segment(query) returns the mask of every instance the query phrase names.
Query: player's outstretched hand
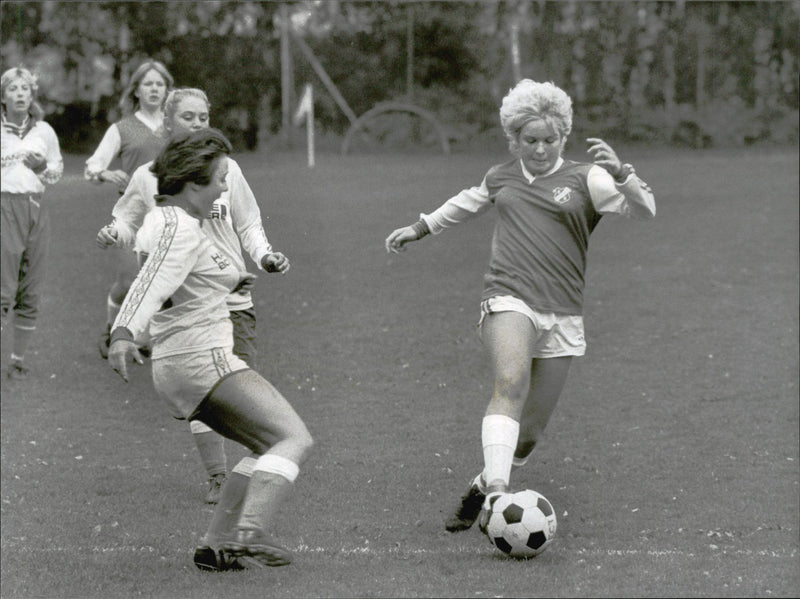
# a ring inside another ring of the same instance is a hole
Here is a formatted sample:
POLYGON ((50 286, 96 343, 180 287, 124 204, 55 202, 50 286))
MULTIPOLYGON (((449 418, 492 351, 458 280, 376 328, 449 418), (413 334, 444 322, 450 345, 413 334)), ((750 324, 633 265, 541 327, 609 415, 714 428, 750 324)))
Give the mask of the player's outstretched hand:
POLYGON ((109 346, 108 361, 114 371, 126 382, 128 382, 127 364, 130 362, 135 362, 141 365, 145 362, 135 343, 125 339, 117 339, 109 346))
POLYGON ((407 249, 406 244, 410 242, 416 241, 420 238, 418 232, 411 226, 407 226, 395 230, 386 238, 385 245, 387 252, 394 253, 398 253, 407 249))
POLYGON ((271 273, 278 272, 284 275, 290 268, 290 263, 288 258, 280 252, 274 252, 263 257, 261 262, 262 266, 266 272, 271 273))
POLYGON ((102 249, 106 249, 108 247, 116 244, 118 237, 118 233, 116 229, 113 225, 109 224, 100 229, 96 237, 96 245, 102 249))
POLYGON ((600 138, 587 138, 586 140, 590 145, 587 151, 592 157, 594 163, 604 168, 615 178, 619 176, 622 168, 622 164, 612 147, 600 138))

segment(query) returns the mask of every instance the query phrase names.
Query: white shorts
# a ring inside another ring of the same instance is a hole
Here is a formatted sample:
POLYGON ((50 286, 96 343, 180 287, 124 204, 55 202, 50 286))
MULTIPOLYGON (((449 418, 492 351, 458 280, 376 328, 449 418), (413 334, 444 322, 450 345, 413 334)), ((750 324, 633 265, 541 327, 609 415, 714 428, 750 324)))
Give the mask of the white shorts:
POLYGON ((151 360, 154 385, 157 392, 166 403, 170 412, 176 419, 187 419, 219 381, 232 373, 249 368, 247 364, 233 353, 231 348, 214 348, 197 352, 168 356, 151 360))
POLYGON ((546 358, 568 356, 584 356, 586 348, 583 319, 582 315, 567 315, 533 310, 524 301, 512 296, 496 296, 481 302, 481 315, 478 327, 482 325, 486 315, 499 312, 510 311, 521 313, 529 318, 533 325, 536 335, 536 341, 533 358, 546 358))

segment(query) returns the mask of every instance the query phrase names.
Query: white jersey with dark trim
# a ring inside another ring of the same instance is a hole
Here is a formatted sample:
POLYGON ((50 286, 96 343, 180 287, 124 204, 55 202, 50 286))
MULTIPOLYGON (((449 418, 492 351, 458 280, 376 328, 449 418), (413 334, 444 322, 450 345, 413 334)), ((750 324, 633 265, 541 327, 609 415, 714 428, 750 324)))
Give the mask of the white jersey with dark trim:
POLYGON ((232 327, 226 299, 243 274, 201 229, 199 220, 187 214, 183 209, 173 206, 157 206, 146 215, 137 235, 137 246, 149 256, 127 294, 112 328, 125 327, 131 332, 138 343, 147 339, 148 330, 153 359, 219 347, 229 347, 233 344, 232 327))
MULTIPOLYGON (((243 272, 247 269, 242 253, 244 249, 259 268, 262 256, 272 253, 272 247, 268 240, 262 224, 260 209, 253 193, 236 161, 228 157, 227 190, 215 201, 210 214, 202 223, 202 227, 237 268, 243 272)), ((155 205, 154 197, 157 193, 157 179, 150 170, 152 161, 136 169, 125 192, 116 203, 112 212, 120 246, 141 251, 136 241, 136 234, 146 215, 155 205)), ((228 300, 229 310, 243 310, 253 306, 250 292, 242 294, 232 294, 228 300)))

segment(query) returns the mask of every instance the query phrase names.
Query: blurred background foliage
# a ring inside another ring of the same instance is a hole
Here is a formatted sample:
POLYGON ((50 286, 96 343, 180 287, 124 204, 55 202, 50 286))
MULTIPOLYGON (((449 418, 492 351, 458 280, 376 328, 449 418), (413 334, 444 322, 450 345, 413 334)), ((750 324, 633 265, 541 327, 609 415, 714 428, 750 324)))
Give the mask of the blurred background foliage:
MULTIPOLYGON (((225 131, 239 150, 288 139, 282 108, 281 19, 309 46, 354 113, 359 116, 382 101, 408 101, 435 114, 455 144, 476 145, 499 132, 498 105, 509 88, 521 77, 552 81, 569 91, 575 103, 575 135, 601 135, 613 140, 679 144, 699 147, 798 142, 800 2, 582 1, 505 0, 434 2, 407 0, 371 2, 329 0, 294 2, 2 2, 2 69, 22 64, 39 74, 42 102, 67 151, 90 152, 109 124, 119 117, 117 101, 131 71, 148 56, 165 62, 179 85, 204 88, 212 101, 212 123, 225 131)), ((295 101, 305 82, 315 84, 315 121, 319 131, 334 136, 345 134, 351 123, 296 45, 289 43, 292 66, 290 97, 295 101)), ((407 120, 398 120, 392 127, 410 127, 407 120)))

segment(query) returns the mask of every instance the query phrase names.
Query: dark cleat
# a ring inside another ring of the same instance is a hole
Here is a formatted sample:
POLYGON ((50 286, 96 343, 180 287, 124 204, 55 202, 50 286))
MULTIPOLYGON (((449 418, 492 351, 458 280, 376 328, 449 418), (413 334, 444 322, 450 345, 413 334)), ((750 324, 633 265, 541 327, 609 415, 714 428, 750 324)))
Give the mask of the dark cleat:
POLYGON ((486 496, 474 481, 468 490, 462 497, 459 505, 456 509, 454 514, 446 521, 445 526, 446 530, 450 532, 457 532, 466 530, 470 528, 478 517, 481 511, 486 496))
POLYGON ((236 557, 249 563, 255 562, 259 565, 273 567, 291 564, 293 556, 290 551, 278 545, 261 531, 248 529, 238 529, 234 535, 234 539, 223 544, 223 549, 236 557))
POLYGON ((224 550, 215 549, 208 546, 200 546, 195 551, 193 560, 196 567, 202 571, 211 572, 232 571, 245 569, 243 565, 233 556, 224 550))

